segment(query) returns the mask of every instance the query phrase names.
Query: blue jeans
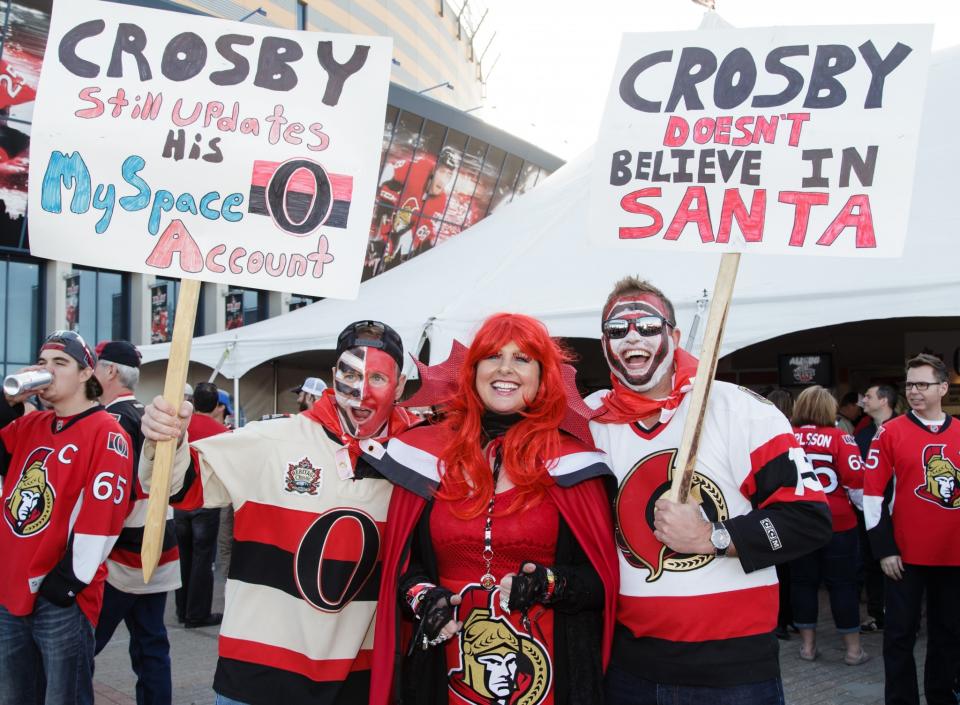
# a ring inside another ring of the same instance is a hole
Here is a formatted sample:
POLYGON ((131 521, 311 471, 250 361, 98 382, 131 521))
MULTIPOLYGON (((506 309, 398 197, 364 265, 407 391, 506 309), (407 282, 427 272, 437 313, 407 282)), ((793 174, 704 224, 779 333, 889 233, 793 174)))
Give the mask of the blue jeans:
POLYGON ((240 701, 229 698, 218 693, 215 693, 216 697, 214 705, 248 705, 240 701))
POLYGON ((794 622, 798 628, 816 629, 818 618, 818 591, 821 579, 827 587, 835 625, 840 634, 859 632, 860 623, 859 606, 859 593, 857 583, 857 560, 859 553, 859 540, 856 528, 835 533, 827 545, 790 563, 791 593, 794 622))
POLYGON ((690 686, 654 683, 635 676, 624 670, 611 665, 608 669, 605 681, 605 705, 785 705, 781 680, 777 678, 761 682, 728 687, 690 686))
POLYGON ((121 591, 106 583, 103 606, 96 631, 96 653, 99 654, 109 641, 120 622, 124 621, 130 634, 129 649, 132 668, 137 676, 136 691, 136 705, 170 705, 172 698, 171 666, 169 652, 169 644, 164 619, 166 593, 132 594, 121 591))
POLYGON ((94 634, 92 626, 76 604, 66 608, 57 607, 42 597, 38 597, 32 614, 23 617, 11 615, 4 606, 0 606, 0 705, 71 705, 86 701, 93 702, 93 685, 94 634))

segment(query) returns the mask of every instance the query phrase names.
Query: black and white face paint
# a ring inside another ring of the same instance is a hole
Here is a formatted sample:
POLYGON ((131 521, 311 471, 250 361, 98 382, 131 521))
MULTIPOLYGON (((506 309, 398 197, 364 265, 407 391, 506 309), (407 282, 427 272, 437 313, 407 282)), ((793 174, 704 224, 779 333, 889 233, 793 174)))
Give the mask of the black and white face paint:
POLYGON ((399 368, 391 356, 379 349, 367 347, 358 347, 345 351, 338 360, 334 378, 334 391, 338 410, 344 430, 355 438, 367 438, 376 436, 383 430, 393 409, 399 378, 399 368))
POLYGON ((657 296, 644 294, 620 297, 612 302, 608 310, 604 312, 604 320, 621 319, 631 323, 625 336, 616 339, 604 334, 602 338, 604 354, 612 373, 627 387, 636 392, 645 393, 657 387, 673 369, 674 352, 676 347, 669 325, 665 325, 658 335, 640 336, 633 322, 652 315, 667 319, 663 304, 657 296))

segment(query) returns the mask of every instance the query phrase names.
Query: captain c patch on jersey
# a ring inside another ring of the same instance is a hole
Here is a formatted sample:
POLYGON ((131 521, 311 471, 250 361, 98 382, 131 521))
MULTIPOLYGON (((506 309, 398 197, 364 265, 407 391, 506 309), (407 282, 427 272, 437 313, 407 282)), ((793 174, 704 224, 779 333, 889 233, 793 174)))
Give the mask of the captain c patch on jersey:
POLYGON ((107 440, 107 449, 112 452, 125 459, 129 458, 129 445, 126 439, 122 434, 114 432, 109 432, 107 440))

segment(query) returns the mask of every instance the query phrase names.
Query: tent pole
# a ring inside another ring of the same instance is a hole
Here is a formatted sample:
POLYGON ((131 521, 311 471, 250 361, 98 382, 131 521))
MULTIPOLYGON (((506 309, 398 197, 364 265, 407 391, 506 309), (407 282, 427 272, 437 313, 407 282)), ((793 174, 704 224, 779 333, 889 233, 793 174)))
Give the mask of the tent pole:
POLYGON ((233 384, 234 382, 234 403, 235 417, 234 421, 237 428, 241 427, 242 423, 241 422, 240 401, 239 392, 240 391, 239 384, 239 377, 234 377, 233 384))
POLYGON ((276 360, 272 361, 273 375, 273 413, 274 415, 278 413, 278 366, 276 360))

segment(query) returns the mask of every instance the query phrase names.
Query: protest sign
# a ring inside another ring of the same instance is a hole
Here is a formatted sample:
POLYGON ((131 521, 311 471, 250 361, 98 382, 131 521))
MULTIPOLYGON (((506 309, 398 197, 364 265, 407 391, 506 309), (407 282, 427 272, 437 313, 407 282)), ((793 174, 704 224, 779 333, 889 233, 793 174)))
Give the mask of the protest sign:
POLYGON ((292 31, 191 16, 185 31, 185 15, 106 2, 60 1, 55 4, 38 92, 31 147, 30 244, 34 255, 109 268, 228 283, 238 286, 350 298, 357 295, 374 199, 391 59, 391 39, 292 31))
POLYGON ((728 252, 894 258, 902 253, 908 221, 916 148, 927 75, 932 26, 793 27, 624 35, 597 145, 591 188, 592 237, 598 244, 677 251, 728 252))

